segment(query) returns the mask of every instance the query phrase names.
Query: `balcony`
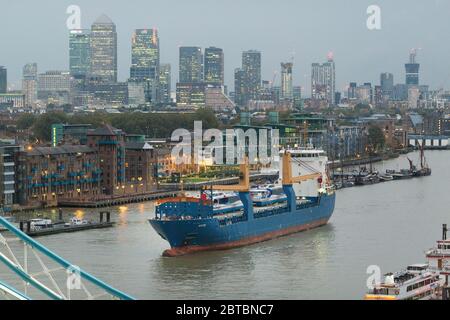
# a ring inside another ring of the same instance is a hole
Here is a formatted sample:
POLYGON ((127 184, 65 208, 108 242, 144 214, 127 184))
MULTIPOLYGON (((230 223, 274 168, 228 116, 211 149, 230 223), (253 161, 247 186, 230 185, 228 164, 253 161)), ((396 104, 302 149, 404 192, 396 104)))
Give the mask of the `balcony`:
POLYGON ((10 166, 14 167, 15 165, 15 163, 13 162, 4 162, 3 165, 5 167, 12 167, 10 166))

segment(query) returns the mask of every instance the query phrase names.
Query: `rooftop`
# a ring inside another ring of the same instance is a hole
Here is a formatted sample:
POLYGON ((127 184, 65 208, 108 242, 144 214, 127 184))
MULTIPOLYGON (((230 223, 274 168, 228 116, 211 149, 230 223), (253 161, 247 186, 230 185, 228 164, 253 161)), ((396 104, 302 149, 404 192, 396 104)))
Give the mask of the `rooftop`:
POLYGON ((95 24, 114 25, 113 21, 107 16, 108 15, 103 14, 97 18, 94 23, 95 24))
POLYGON ((151 150, 155 149, 148 143, 144 142, 127 142, 125 145, 126 149, 143 150, 151 150))
POLYGON ((95 136, 115 136, 119 134, 124 134, 124 133, 121 129, 117 129, 108 124, 99 128, 91 130, 88 131, 88 135, 95 136))
POLYGON ((52 147, 34 147, 30 150, 25 152, 27 155, 32 156, 37 156, 58 155, 65 154, 84 153, 88 153, 95 152, 95 150, 84 145, 62 145, 64 146, 52 147))

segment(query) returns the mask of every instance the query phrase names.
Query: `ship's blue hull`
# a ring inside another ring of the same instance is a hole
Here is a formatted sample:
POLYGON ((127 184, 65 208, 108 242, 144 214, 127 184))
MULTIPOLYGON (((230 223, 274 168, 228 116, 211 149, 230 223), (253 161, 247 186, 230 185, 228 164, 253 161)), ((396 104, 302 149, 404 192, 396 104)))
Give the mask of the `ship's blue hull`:
POLYGON ((333 213, 335 205, 335 193, 322 195, 314 200, 316 202, 308 206, 301 206, 297 207, 293 210, 259 217, 256 215, 252 218, 237 222, 224 223, 215 218, 205 218, 181 220, 173 220, 151 219, 150 223, 160 236, 169 242, 172 249, 165 252, 165 255, 172 256, 206 250, 213 250, 226 249, 250 244, 263 241, 293 233, 318 227, 327 223, 333 213))

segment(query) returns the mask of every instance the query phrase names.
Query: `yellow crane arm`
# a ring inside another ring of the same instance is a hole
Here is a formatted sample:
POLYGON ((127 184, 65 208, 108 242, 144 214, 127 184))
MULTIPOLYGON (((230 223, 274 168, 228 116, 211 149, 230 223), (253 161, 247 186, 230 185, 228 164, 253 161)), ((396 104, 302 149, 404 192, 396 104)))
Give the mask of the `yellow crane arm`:
POLYGON ((240 165, 239 185, 214 185, 209 187, 205 187, 205 189, 219 190, 223 191, 227 191, 248 192, 250 189, 250 175, 248 158, 246 157, 243 164, 240 165))

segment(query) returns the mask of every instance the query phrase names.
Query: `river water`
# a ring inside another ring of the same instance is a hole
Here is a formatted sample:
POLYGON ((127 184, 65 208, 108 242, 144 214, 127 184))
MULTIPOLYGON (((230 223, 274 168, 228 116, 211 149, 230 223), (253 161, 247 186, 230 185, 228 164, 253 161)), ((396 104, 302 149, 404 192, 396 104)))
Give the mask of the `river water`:
MULTIPOLYGON (((424 250, 433 246, 435 241, 441 237, 441 224, 450 222, 450 151, 434 151, 427 153, 428 161, 433 170, 433 175, 428 177, 339 190, 334 215, 327 226, 282 238, 242 248, 218 252, 211 252, 176 258, 162 258, 161 253, 169 246, 151 228, 147 220, 153 216, 154 208, 153 203, 132 204, 110 209, 113 220, 117 222, 114 228, 42 237, 39 241, 68 260, 116 287, 140 299, 362 299, 366 291, 367 266, 378 265, 383 273, 400 270, 409 264, 424 262, 424 250)), ((375 164, 379 170, 405 168, 409 165, 404 155, 398 159, 375 164)), ((65 214, 96 220, 99 213, 94 210, 65 210, 65 214)), ((417 162, 419 156, 415 153, 408 156, 417 162)))

